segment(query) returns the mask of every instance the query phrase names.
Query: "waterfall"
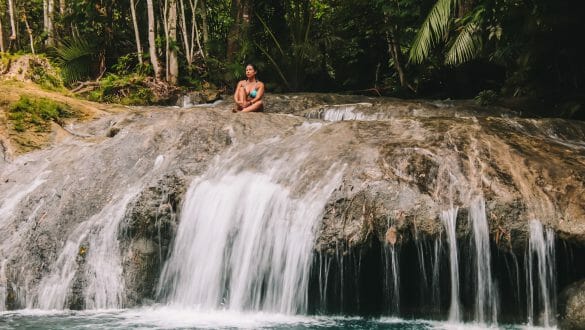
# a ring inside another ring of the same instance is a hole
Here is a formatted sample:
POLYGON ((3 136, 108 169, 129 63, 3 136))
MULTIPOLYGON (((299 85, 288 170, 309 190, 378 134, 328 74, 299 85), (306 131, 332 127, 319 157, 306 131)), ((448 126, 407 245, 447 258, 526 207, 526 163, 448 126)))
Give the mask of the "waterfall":
POLYGON ((299 147, 310 147, 304 131, 297 135, 281 141, 269 141, 239 152, 235 150, 235 155, 218 160, 220 166, 212 168, 203 176, 192 183, 186 195, 176 239, 171 255, 162 272, 158 292, 167 299, 169 304, 207 309, 257 310, 287 313, 302 313, 307 311, 308 288, 315 236, 325 204, 330 194, 339 183, 341 172, 339 168, 333 167, 308 179, 306 154, 299 147), (289 148, 284 153, 281 147, 289 148))
POLYGON ((449 246, 450 273, 451 277, 451 303, 449 311, 449 321, 458 322, 461 320, 461 310, 459 296, 459 274, 458 257, 456 233, 456 220, 458 212, 458 207, 453 207, 448 210, 442 212, 440 217, 446 230, 447 242, 449 246))
MULTIPOLYGON (((2 194, 3 199, 0 205, 0 237, 3 237, 0 241, 0 311, 6 310, 6 300, 8 293, 8 284, 6 272, 9 256, 21 239, 27 232, 33 224, 29 221, 21 223, 16 227, 12 221, 15 211, 19 203, 26 200, 27 196, 33 192, 46 182, 46 176, 52 172, 45 170, 46 166, 44 163, 39 170, 40 174, 32 178, 31 182, 20 183, 9 187, 9 189, 2 194)), ((44 200, 40 200, 32 212, 32 215, 28 218, 34 218, 44 200)))
POLYGON ((81 224, 73 231, 56 261, 52 266, 51 273, 43 278, 39 286, 37 307, 44 309, 62 309, 67 307, 66 305, 73 281, 79 270, 78 257, 84 258, 85 270, 84 274, 87 285, 84 289, 85 308, 93 309, 114 308, 122 307, 122 300, 124 285, 118 240, 118 225, 124 215, 127 204, 138 194, 138 188, 130 189, 124 194, 115 198, 113 203, 106 205, 100 212, 81 224))
POLYGON ((541 222, 532 219, 529 223, 529 239, 525 264, 526 264, 527 300, 528 324, 533 326, 536 321, 546 327, 553 327, 556 323, 556 295, 555 242, 554 231, 549 228, 545 230, 541 222), (534 315, 535 310, 539 313, 534 315))
POLYGON ((331 268, 332 260, 331 258, 323 255, 324 254, 318 253, 319 269, 318 277, 319 283, 319 300, 320 306, 319 306, 322 311, 325 311, 327 307, 328 283, 329 276, 331 268))
POLYGON ((397 247, 393 245, 389 245, 384 247, 385 261, 385 277, 384 284, 386 291, 391 314, 398 315, 400 311, 400 293, 399 260, 398 256, 397 247))
POLYGON ((440 310, 441 301, 440 300, 440 292, 441 294, 440 285, 440 273, 441 261, 442 241, 440 237, 434 240, 433 248, 432 271, 432 282, 431 291, 432 289, 431 299, 432 305, 436 307, 437 310, 440 310))
POLYGON ((489 230, 486 215, 485 206, 485 202, 483 198, 476 198, 470 206, 469 218, 471 222, 475 252, 475 321, 482 323, 488 322, 493 323, 497 323, 497 293, 495 285, 492 278, 490 245, 489 236, 489 230))

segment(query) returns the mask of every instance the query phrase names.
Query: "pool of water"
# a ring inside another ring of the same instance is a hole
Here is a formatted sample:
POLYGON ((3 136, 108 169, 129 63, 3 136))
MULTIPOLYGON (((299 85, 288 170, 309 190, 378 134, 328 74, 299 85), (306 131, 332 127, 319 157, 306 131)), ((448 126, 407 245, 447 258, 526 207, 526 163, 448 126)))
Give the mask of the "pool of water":
MULTIPOLYGON (((395 318, 386 318, 368 319, 356 317, 316 316, 296 316, 277 314, 224 311, 202 311, 164 307, 134 309, 87 311, 59 311, 25 310, 5 312, 0 312, 0 329, 359 329, 399 329, 403 330, 436 329, 487 329, 487 325, 473 324, 456 324, 443 322, 423 320, 406 320, 395 318)), ((526 329, 526 326, 498 326, 491 329, 526 329)))

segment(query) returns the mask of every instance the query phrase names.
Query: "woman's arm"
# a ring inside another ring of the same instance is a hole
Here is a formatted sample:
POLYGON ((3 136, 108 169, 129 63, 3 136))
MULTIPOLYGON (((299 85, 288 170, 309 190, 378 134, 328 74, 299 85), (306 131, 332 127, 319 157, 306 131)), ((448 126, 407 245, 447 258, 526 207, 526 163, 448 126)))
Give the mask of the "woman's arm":
POLYGON ((264 94, 264 85, 262 82, 258 82, 258 87, 256 95, 251 101, 250 99, 250 104, 253 104, 262 99, 262 98, 264 94))

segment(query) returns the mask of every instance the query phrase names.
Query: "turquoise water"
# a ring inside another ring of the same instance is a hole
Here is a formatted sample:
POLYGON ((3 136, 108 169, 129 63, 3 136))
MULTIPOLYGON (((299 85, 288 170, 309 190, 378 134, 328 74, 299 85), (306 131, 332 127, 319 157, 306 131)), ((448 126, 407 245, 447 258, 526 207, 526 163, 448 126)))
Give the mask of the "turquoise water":
MULTIPOLYGON (((25 310, 0 313, 0 329, 359 329, 395 329, 406 330, 435 329, 487 329, 486 325, 472 324, 451 324, 443 322, 420 320, 405 320, 394 318, 369 319, 359 318, 320 316, 294 316, 277 314, 257 313, 241 313, 229 311, 197 311, 190 309, 181 309, 165 307, 119 310, 85 311, 53 311, 25 310)), ((499 329, 521 329, 527 327, 519 326, 500 326, 499 329)))

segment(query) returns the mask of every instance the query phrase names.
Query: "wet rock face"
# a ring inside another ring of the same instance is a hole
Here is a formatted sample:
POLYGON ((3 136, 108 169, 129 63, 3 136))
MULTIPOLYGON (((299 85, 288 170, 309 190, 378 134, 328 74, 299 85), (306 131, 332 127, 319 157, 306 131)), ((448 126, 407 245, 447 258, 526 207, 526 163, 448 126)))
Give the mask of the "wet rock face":
POLYGON ((129 206, 129 211, 125 216, 121 225, 122 229, 119 234, 119 239, 122 243, 123 265, 126 282, 126 303, 132 306, 141 304, 148 300, 154 300, 156 296, 156 291, 159 275, 171 248, 171 242, 176 233, 178 212, 188 183, 184 177, 171 176, 164 178, 159 182, 143 191, 133 204, 129 206))
MULTIPOLYGON (((583 241, 584 181, 585 150, 581 142, 562 141, 549 133, 559 124, 546 120, 529 120, 488 117, 483 118, 397 118, 383 121, 335 123, 331 126, 328 145, 348 151, 339 159, 350 164, 344 178, 344 186, 334 193, 326 210, 319 245, 331 247, 330 238, 343 239, 354 246, 374 237, 382 242, 387 229, 393 226, 398 229, 398 239, 412 237, 418 232, 434 236, 442 230, 438 216, 443 210, 458 206, 462 225, 466 220, 466 211, 475 197, 485 198, 490 231, 502 248, 521 251, 526 242, 526 224, 528 220, 537 219, 556 229, 562 238, 583 241), (344 142, 343 136, 348 134, 350 143, 344 142)), ((564 122, 575 134, 572 141, 582 141, 584 125, 580 123, 564 122)), ((469 226, 459 225, 457 234, 462 237, 469 233, 469 226)))
POLYGON ((564 289, 559 297, 559 302, 560 324, 563 329, 581 329, 585 328, 585 280, 580 281, 575 283, 564 289))

